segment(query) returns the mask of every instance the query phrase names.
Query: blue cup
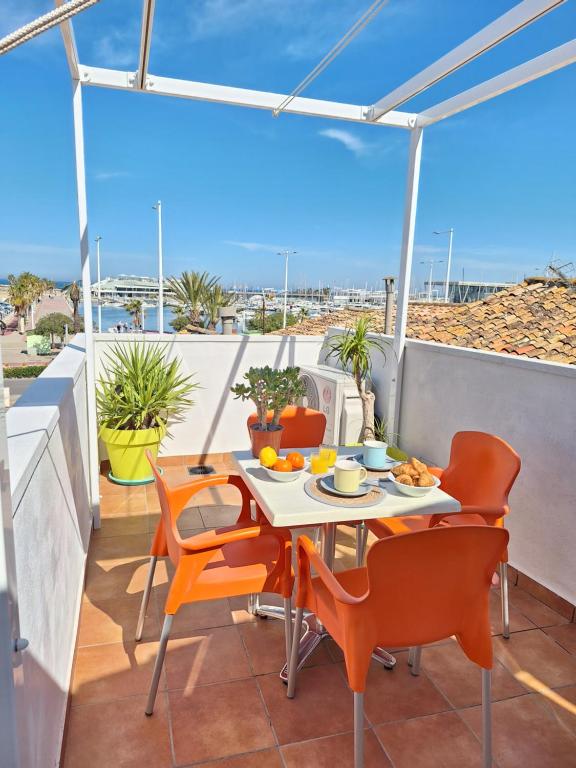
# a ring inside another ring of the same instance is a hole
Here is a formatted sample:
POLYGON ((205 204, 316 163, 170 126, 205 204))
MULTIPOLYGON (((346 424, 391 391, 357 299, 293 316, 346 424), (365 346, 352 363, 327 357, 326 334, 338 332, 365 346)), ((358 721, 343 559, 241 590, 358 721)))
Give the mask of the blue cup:
POLYGON ((363 462, 366 467, 372 469, 381 469, 391 462, 387 455, 388 444, 384 442, 375 440, 368 440, 363 443, 363 462))

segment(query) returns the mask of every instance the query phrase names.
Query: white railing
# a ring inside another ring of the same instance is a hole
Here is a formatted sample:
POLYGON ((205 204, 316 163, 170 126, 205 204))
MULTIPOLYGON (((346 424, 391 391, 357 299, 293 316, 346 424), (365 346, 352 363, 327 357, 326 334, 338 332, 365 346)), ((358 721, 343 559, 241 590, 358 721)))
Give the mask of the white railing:
POLYGON ((21 636, 30 642, 23 654, 17 689, 21 759, 22 765, 41 768, 58 764, 65 717, 91 524, 91 514, 88 502, 88 460, 85 359, 82 337, 76 337, 26 391, 7 414, 8 445, 12 499, 13 525, 21 636))

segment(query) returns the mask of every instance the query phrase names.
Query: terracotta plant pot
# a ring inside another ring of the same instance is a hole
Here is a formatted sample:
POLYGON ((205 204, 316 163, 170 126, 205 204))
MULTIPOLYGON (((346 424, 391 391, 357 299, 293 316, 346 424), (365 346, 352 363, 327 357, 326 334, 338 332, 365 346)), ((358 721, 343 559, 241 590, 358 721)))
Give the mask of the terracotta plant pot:
POLYGON ((259 424, 254 424, 250 426, 250 434, 252 446, 252 454, 257 459, 263 447, 272 447, 279 454, 284 426, 277 426, 273 428, 265 430, 261 429, 259 424))

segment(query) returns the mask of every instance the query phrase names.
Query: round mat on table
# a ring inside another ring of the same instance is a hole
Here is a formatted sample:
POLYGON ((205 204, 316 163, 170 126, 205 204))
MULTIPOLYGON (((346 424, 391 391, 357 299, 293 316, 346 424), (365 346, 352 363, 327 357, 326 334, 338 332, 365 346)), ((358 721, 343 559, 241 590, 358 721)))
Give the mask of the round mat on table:
POLYGON ((320 477, 311 477, 305 484, 304 489, 311 498, 334 507, 351 508, 362 508, 374 506, 380 502, 385 494, 384 490, 378 487, 374 487, 365 495, 361 497, 342 497, 328 492, 323 489, 319 482, 320 477))

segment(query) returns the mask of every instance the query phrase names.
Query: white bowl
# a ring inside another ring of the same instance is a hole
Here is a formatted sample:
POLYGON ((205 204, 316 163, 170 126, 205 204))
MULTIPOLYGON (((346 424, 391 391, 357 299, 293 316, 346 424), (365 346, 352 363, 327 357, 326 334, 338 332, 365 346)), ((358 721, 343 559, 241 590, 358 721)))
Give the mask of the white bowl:
POLYGON ((290 472, 285 472, 277 471, 271 468, 265 468, 270 478, 276 481, 285 483, 294 481, 300 477, 305 468, 294 470, 290 472))
POLYGON ((414 497, 422 497, 426 495, 434 488, 438 488, 441 484, 440 479, 433 475, 432 476, 434 480, 434 486, 421 487, 419 486, 411 486, 398 482, 392 473, 390 475, 390 479, 394 486, 404 495, 414 497))

